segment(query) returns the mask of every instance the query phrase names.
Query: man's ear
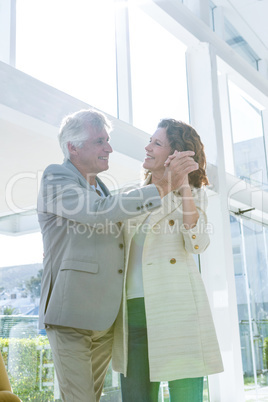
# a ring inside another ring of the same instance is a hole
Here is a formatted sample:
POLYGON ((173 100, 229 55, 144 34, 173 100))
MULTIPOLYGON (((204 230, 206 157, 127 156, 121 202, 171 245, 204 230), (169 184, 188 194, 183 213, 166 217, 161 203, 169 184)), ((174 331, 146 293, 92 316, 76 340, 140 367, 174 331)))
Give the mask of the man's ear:
POLYGON ((68 145, 68 150, 70 155, 77 155, 77 147, 72 144, 73 143, 68 142, 67 147, 68 145))

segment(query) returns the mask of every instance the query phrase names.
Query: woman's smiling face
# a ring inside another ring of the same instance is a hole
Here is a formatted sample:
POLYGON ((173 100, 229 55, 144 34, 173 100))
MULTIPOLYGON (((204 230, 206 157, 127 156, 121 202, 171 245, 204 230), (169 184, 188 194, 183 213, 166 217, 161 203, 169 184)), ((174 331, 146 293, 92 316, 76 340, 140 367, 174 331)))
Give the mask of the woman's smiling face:
POLYGON ((151 138, 149 144, 145 148, 146 152, 146 156, 143 165, 144 168, 149 170, 154 174, 164 174, 165 168, 164 163, 168 157, 172 152, 172 151, 167 138, 166 129, 164 128, 158 128, 155 132, 151 138))

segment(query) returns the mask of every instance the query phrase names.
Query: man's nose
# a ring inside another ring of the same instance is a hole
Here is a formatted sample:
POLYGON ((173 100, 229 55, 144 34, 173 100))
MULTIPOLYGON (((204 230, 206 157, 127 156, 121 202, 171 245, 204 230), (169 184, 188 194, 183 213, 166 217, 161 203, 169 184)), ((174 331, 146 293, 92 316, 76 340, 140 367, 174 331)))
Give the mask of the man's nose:
POLYGON ((110 144, 107 142, 106 145, 105 151, 110 153, 114 151, 113 150, 110 144))

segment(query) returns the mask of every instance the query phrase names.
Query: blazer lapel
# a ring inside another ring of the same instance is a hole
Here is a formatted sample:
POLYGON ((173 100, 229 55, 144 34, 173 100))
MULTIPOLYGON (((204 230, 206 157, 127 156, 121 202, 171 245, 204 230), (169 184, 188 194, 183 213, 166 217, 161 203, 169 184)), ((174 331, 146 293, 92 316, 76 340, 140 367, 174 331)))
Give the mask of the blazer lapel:
POLYGON ((104 184, 100 178, 96 176, 96 180, 100 186, 102 190, 105 195, 106 196, 110 195, 110 192, 106 185, 104 184))

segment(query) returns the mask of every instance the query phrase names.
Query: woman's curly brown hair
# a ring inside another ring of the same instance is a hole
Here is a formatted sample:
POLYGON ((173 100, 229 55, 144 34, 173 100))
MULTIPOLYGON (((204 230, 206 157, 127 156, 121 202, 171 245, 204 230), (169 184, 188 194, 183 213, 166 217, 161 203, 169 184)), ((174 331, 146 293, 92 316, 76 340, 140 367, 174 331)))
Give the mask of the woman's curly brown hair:
POLYGON ((158 125, 158 128, 166 128, 167 137, 170 146, 172 150, 172 154, 176 150, 180 152, 183 151, 195 151, 194 159, 199 165, 199 169, 190 173, 189 176, 189 184, 195 187, 199 188, 203 185, 208 185, 209 183, 206 173, 206 158, 204 150, 204 146, 200 138, 195 129, 191 126, 181 121, 176 120, 172 119, 161 119, 158 125))

